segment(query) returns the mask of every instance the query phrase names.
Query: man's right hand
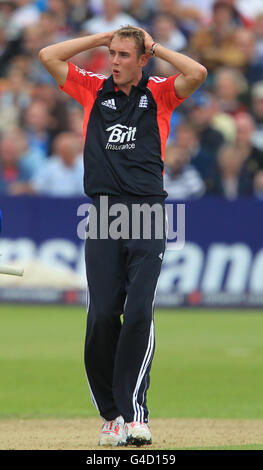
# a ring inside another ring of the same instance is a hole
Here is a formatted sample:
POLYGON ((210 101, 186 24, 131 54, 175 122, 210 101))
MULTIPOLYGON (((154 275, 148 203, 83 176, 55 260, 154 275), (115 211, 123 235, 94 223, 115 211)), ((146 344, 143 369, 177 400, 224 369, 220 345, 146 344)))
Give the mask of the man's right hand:
POLYGON ((44 48, 39 52, 39 57, 42 63, 59 85, 63 86, 66 80, 68 71, 68 65, 67 60, 82 52, 98 47, 105 46, 109 48, 115 31, 111 31, 111 32, 95 34, 69 40, 51 45, 44 48))
POLYGON ((105 34, 107 35, 106 40, 105 46, 107 46, 109 48, 114 35, 115 31, 111 31, 105 34))

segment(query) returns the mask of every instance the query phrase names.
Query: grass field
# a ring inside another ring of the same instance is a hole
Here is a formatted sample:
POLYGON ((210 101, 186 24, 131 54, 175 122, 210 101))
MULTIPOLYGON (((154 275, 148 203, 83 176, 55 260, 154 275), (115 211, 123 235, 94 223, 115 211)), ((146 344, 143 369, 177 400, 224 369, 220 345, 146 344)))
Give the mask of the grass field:
MULTIPOLYGON (((167 311, 157 310, 155 315, 156 335, 156 350, 151 373, 151 385, 148 397, 148 403, 151 413, 151 418, 206 418, 263 420, 263 402, 262 398, 263 380, 262 368, 263 360, 263 344, 262 340, 263 316, 260 312, 250 311, 217 311, 202 313, 198 311, 167 311)), ((78 418, 97 417, 97 412, 91 403, 83 363, 83 352, 86 318, 85 309, 76 307, 8 306, 0 305, 0 361, 1 377, 0 400, 0 419, 19 418, 78 418)), ((258 447, 258 443, 251 442, 251 448, 263 448, 263 435, 262 446, 258 447)))

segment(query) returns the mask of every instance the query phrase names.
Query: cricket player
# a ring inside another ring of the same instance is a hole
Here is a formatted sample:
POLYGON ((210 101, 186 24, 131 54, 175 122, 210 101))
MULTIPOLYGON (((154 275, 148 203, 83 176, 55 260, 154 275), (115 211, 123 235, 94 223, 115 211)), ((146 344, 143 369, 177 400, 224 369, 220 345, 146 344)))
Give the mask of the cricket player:
POLYGON ((147 32, 139 28, 128 26, 118 30, 69 40, 49 46, 40 51, 40 60, 57 82, 62 90, 78 101, 84 108, 83 132, 85 141, 84 152, 84 192, 93 200, 93 206, 101 225, 97 236, 86 239, 86 270, 89 295, 85 353, 85 367, 92 400, 103 420, 99 444, 110 446, 151 444, 152 440, 149 424, 149 413, 146 400, 155 343, 153 310, 156 288, 166 244, 165 223, 155 213, 164 216, 166 192, 163 187, 163 160, 166 141, 168 137, 171 113, 205 81, 207 74, 205 67, 185 55, 172 51, 155 42, 147 32), (69 60, 76 54, 105 45, 109 51, 109 63, 112 74, 108 77, 81 69, 69 60), (167 78, 146 75, 143 68, 153 56, 168 62, 179 72, 167 78), (144 227, 134 234, 132 223, 137 223, 132 211, 137 206, 150 208, 150 236, 144 237, 144 227), (119 213, 126 217, 125 235, 120 237, 105 235, 105 223, 110 224, 119 213), (161 231, 161 235, 155 236, 156 223, 161 231), (105 212, 106 205, 109 212, 105 212))

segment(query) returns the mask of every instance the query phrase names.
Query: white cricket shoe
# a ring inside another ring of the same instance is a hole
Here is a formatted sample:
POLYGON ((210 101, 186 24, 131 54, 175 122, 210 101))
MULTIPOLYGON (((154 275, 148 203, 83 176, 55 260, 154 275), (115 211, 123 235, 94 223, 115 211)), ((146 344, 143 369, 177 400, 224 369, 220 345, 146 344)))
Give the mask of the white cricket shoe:
POLYGON ((127 445, 134 445, 139 446, 152 444, 152 438, 151 433, 149 427, 147 423, 137 422, 132 422, 130 423, 126 423, 125 425, 125 429, 127 437, 126 442, 127 445))
POLYGON ((104 424, 103 424, 99 442, 100 447, 101 446, 119 446, 126 445, 126 434, 124 426, 124 421, 121 415, 114 420, 112 421, 108 421, 104 420, 104 424))

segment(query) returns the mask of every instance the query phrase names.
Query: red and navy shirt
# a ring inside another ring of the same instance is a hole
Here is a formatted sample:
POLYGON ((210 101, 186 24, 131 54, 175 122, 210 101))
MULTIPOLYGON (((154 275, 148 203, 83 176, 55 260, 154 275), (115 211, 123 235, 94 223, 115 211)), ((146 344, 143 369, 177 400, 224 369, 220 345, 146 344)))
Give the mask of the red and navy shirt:
POLYGON ((175 96, 174 81, 177 75, 166 78, 154 76, 150 77, 143 72, 142 78, 137 86, 132 86, 129 97, 115 87, 112 76, 107 77, 84 70, 70 62, 67 78, 64 86, 60 88, 80 103, 84 108, 83 134, 85 142, 84 151, 84 185, 85 193, 91 197, 98 195, 120 196, 129 194, 139 196, 168 196, 163 187, 163 160, 166 142, 169 134, 170 118, 173 110, 185 100, 175 96))

